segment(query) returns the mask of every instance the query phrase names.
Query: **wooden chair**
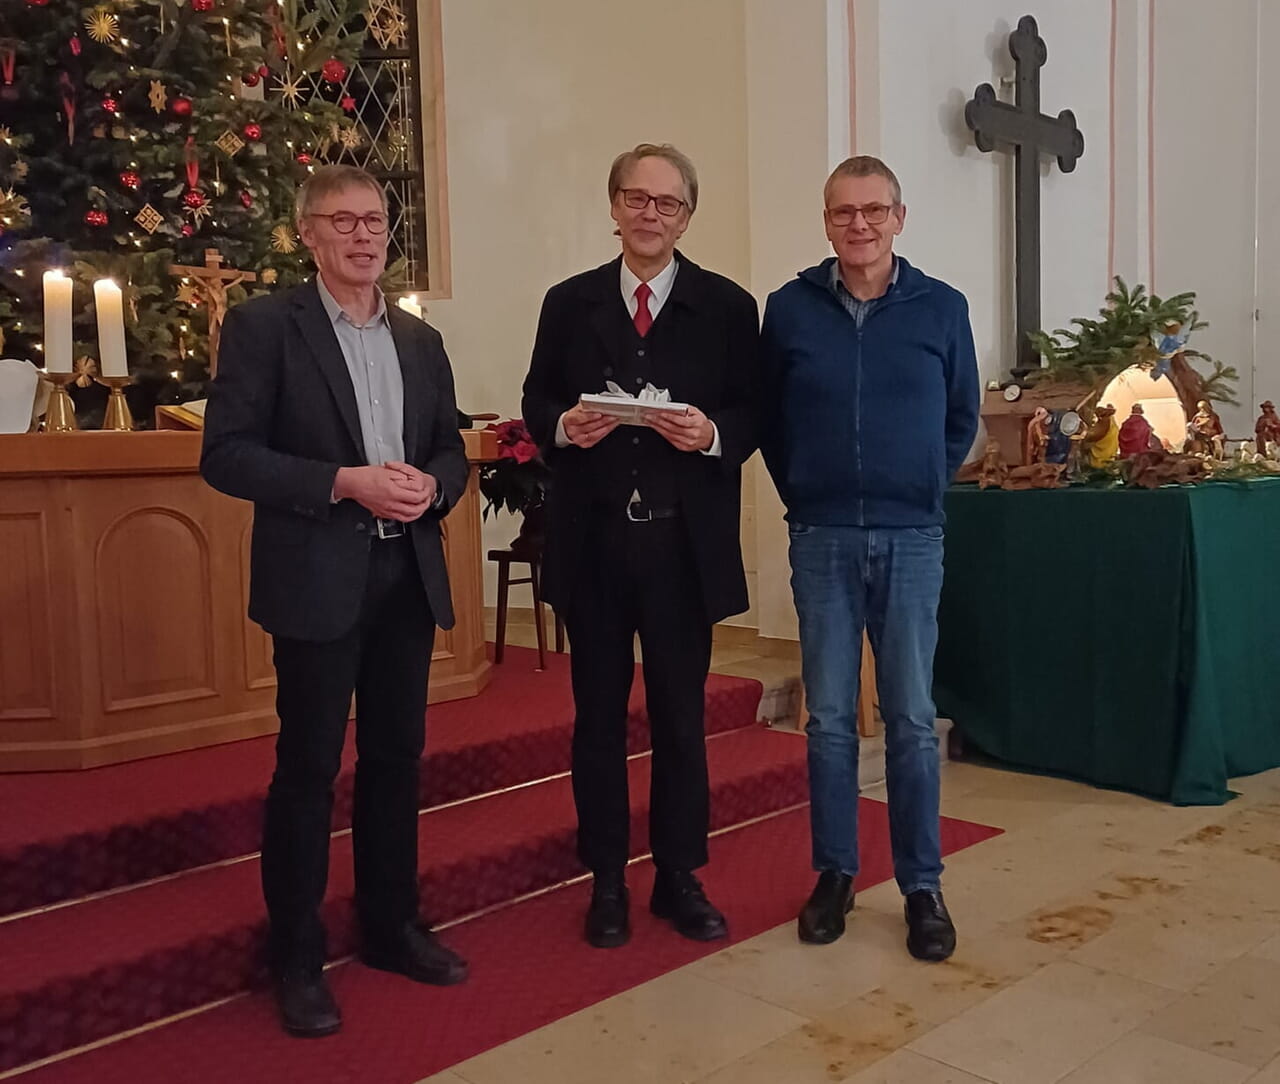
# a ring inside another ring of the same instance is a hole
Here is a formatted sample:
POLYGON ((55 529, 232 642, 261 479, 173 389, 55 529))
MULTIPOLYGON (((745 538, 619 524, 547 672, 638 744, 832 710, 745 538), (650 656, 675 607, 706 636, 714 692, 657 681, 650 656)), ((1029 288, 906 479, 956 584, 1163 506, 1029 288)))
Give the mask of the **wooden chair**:
MULTIPOLYGON (((504 659, 509 587, 527 584, 531 585, 539 661, 538 670, 546 670, 545 616, 540 587, 540 556, 521 553, 508 548, 490 550, 486 557, 498 564, 498 588, 494 662, 499 665, 504 659), (512 579, 510 574, 512 563, 529 564, 529 576, 512 579)), ((564 624, 560 614, 555 614, 555 651, 563 654, 565 642, 564 624)))
MULTIPOLYGON (((874 659, 868 639, 864 632, 860 668, 859 693, 857 708, 857 727, 860 737, 873 737, 877 734, 875 668, 874 659)), ((804 686, 801 681, 798 713, 797 717, 798 725, 803 728, 807 711, 807 704, 804 686)))

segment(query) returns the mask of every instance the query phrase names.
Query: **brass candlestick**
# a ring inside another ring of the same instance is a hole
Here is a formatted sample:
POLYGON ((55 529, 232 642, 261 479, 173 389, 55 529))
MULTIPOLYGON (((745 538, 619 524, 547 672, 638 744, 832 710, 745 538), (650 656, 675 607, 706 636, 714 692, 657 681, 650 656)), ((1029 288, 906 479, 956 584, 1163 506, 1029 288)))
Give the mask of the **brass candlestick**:
POLYGON ((43 432, 69 432, 78 431, 79 427, 76 418, 74 405, 66 389, 75 379, 74 373, 45 373, 44 378, 52 387, 42 426, 43 432))
POLYGON ((132 378, 127 377, 97 377, 100 382, 110 387, 110 395, 106 408, 102 429, 113 431, 131 431, 135 428, 133 419, 124 394, 124 388, 132 382, 132 378))

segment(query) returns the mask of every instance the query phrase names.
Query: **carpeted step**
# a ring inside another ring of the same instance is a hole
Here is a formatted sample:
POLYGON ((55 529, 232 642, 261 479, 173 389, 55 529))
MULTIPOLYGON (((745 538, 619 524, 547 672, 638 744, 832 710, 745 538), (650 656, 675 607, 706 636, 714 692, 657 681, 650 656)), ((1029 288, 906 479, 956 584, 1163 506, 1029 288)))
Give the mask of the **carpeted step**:
MULTIPOLYGON (((0 924, 0 1072, 209 1002, 262 982, 263 925, 258 862, 248 859, 0 924)), ((570 878, 581 872, 574 853, 574 810, 569 779, 559 778, 428 812, 422 817, 420 861, 425 912, 433 923, 445 922, 570 878)), ((804 743, 795 736, 755 727, 724 734, 708 742, 714 828, 729 826, 803 802, 807 795, 804 743)), ((326 912, 331 956, 342 957, 354 949, 350 837, 335 837, 326 912)), ((647 851, 648 756, 630 762, 633 853, 647 851)))
MULTIPOLYGON (((274 738, 266 737, 86 771, 0 775, 0 917, 252 853, 259 847, 263 796, 273 766, 274 738)), ((547 672, 536 672, 536 651, 512 647, 482 696, 434 705, 428 711, 428 735, 421 799, 423 809, 547 777, 568 770, 573 711, 567 656, 550 654, 547 672)), ((721 733, 755 724, 761 693, 759 681, 711 675, 707 685, 707 734, 721 733)), ((354 746, 350 733, 335 799, 334 829, 350 827, 354 746)), ((642 681, 638 673, 630 705, 628 742, 631 753, 649 748, 642 681)))
MULTIPOLYGON (((676 936, 668 924, 651 917, 645 908, 653 866, 646 861, 631 868, 633 939, 625 949, 593 950, 581 938, 581 920, 588 897, 587 885, 566 887, 466 923, 446 933, 448 942, 470 961, 472 977, 461 987, 424 987, 353 963, 334 968, 328 976, 346 1018, 340 1034, 322 1041, 300 1042, 281 1033, 268 994, 248 996, 22 1075, 22 1084, 137 1084, 142 1081, 178 1081, 189 1084, 367 1081, 379 1084, 412 1084, 480 1053, 782 923, 792 923, 810 888, 808 810, 804 808, 733 829, 711 841, 711 863, 703 872, 710 897, 727 912, 731 940, 699 944, 676 936)), ((885 805, 864 799, 860 809, 861 871, 857 884, 860 891, 893 875, 885 805)), ((940 829, 946 855, 999 834, 997 830, 944 817, 940 829)), ((563 1060, 549 1060, 539 1072, 546 1079, 563 1060)), ((849 938, 860 939, 858 913, 854 911, 849 938)))

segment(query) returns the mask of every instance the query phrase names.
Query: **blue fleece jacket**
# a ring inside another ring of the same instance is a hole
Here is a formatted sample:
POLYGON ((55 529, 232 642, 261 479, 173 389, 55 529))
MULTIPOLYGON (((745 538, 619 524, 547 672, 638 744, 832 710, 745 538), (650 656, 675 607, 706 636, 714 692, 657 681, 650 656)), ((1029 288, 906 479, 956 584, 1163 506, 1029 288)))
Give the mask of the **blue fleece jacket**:
POLYGON ((804 271, 769 297, 764 315, 762 348, 767 382, 763 453, 791 521, 809 524, 878 527, 927 527, 943 523, 942 495, 970 449, 977 430, 980 392, 974 346, 965 297, 949 285, 927 276, 898 256, 898 278, 886 294, 865 307, 860 321, 848 312, 832 286, 833 257, 804 271))

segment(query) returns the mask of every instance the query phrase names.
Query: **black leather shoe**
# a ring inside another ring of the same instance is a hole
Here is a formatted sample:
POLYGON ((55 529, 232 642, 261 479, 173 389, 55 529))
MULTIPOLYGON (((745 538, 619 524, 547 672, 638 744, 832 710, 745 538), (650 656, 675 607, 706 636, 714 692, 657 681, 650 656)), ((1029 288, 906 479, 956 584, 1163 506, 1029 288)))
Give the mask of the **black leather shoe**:
POLYGON ((845 916, 853 909, 853 878, 837 871, 822 871, 811 894, 798 919, 798 932, 800 941, 813 944, 830 944, 844 934, 846 926, 845 916))
POLYGON ((698 941, 708 941, 725 938, 728 933, 725 917, 708 900, 701 884, 691 872, 659 869, 656 874, 649 908, 655 916, 672 921, 677 931, 687 938, 698 941))
POLYGON ((386 943, 378 942, 367 943, 361 948, 360 959, 366 966, 403 975, 414 981, 439 986, 449 986, 464 982, 468 976, 468 966, 463 959, 440 942, 427 927, 411 923, 404 928, 398 938, 386 943))
POLYGON ((592 896, 585 920, 585 938, 595 948, 615 948, 627 944, 631 935, 629 916, 629 895, 623 873, 610 873, 594 875, 592 896))
POLYGON ((920 960, 939 962, 947 959, 953 954, 956 944, 956 932, 940 890, 920 890, 907 895, 905 901, 905 915, 908 928, 907 946, 912 956, 920 960))
POLYGON ((293 1037, 318 1038, 336 1033, 341 1028, 341 1013, 322 974, 302 971, 289 971, 276 976, 274 985, 276 1001, 283 1029, 293 1037))

